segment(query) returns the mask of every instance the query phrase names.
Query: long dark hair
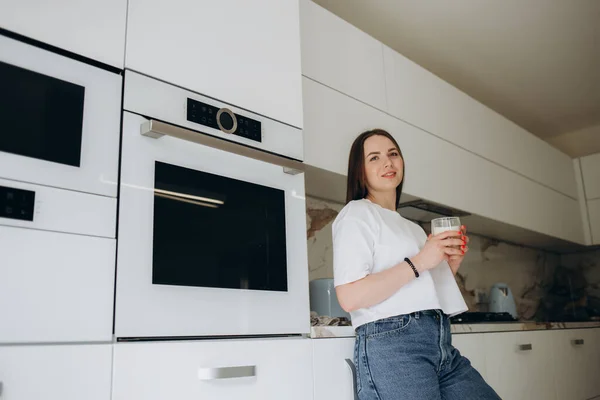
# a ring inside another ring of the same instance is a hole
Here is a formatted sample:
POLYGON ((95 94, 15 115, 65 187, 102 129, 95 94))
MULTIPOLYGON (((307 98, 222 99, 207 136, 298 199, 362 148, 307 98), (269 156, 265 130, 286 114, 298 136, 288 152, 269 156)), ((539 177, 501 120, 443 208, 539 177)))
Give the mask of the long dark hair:
MULTIPOLYGON (((366 198, 368 191, 365 174, 364 147, 364 143, 369 137, 377 135, 386 137, 392 141, 404 162, 404 158, 397 142, 391 134, 382 129, 373 129, 361 133, 354 141, 350 151, 348 164, 347 183, 347 187, 346 204, 353 200, 358 200, 366 198)), ((403 179, 396 189, 396 208, 398 208, 406 170, 404 165, 403 179)))

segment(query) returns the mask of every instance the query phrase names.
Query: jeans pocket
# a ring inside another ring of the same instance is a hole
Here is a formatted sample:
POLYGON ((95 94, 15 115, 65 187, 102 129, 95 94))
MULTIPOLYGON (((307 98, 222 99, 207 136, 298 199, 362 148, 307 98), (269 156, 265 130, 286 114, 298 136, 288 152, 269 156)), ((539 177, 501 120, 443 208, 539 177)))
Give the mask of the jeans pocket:
POLYGON ((375 321, 374 326, 371 333, 366 338, 375 338, 395 334, 400 332, 406 329, 410 324, 412 320, 412 316, 408 314, 387 318, 382 320, 375 321))

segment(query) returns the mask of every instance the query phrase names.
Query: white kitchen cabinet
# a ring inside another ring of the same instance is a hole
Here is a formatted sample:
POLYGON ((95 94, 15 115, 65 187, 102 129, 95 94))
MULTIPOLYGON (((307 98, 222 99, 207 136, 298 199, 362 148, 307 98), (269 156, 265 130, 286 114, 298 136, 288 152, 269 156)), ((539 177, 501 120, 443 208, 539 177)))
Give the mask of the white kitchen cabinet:
POLYGON ((599 153, 580 158, 585 191, 586 199, 591 200, 600 198, 600 153, 599 153))
POLYGON ((170 342, 118 343, 114 347, 113 400, 129 400, 133 399, 156 400, 160 399, 197 400, 236 400, 240 399, 253 400, 302 400, 311 399, 313 395, 312 372, 312 355, 310 339, 294 338, 280 339, 240 340, 228 339, 170 342))
POLYGON ((124 64, 125 34, 126 24, 127 0, 63 0, 59 3, 41 0, 0 0, 0 27, 19 34, 101 62, 122 69, 124 64))
POLYGON ((354 400, 355 378, 353 369, 354 363, 354 350, 355 338, 329 338, 325 339, 312 339, 313 349, 314 396, 314 400, 328 400, 332 399, 341 400, 354 400))
POLYGON ((600 153, 574 160, 576 172, 580 172, 581 176, 581 187, 580 194, 584 199, 580 200, 584 223, 584 227, 588 221, 591 236, 590 243, 596 245, 600 244, 600 153))
POLYGON ((454 334, 452 337, 452 345, 464 356, 468 358, 474 368, 481 374, 484 379, 486 379, 485 350, 484 334, 454 334))
POLYGON ((556 400, 554 381, 554 357, 555 345, 551 331, 543 331, 541 332, 524 332, 486 333, 484 339, 486 354, 485 364, 486 368, 487 381, 496 391, 501 398, 512 400, 556 400))
POLYGON ((596 245, 600 245, 600 199, 596 199, 587 201, 587 207, 589 218, 590 225, 591 229, 592 243, 596 245))
POLYGON ((450 143, 317 82, 303 78, 304 110, 305 164, 346 176, 349 150, 355 137, 365 129, 380 128, 388 130, 399 142, 406 164, 406 179, 403 191, 410 195, 467 211, 480 216, 574 242, 584 242, 582 224, 578 200, 559 193, 450 143))
POLYGON ((386 110, 386 97, 383 58, 383 45, 378 41, 310 0, 301 0, 300 5, 301 38, 302 48, 302 74, 381 110, 386 110))
POLYGON ((600 381, 598 377, 600 370, 600 329, 571 329, 553 332, 555 377, 554 381, 556 386, 557 400, 586 400, 600 395, 600 381))
POLYGON ((571 158, 475 100, 443 80, 388 47, 384 47, 385 70, 387 90, 387 101, 389 113, 403 120, 471 152, 573 198, 577 198, 577 189, 571 158))
POLYGON ((111 392, 111 378, 112 344, 99 344, 97 345, 63 345, 41 346, 0 346, 0 399, 7 400, 110 400, 111 392))
POLYGON ((116 240, 111 239, 14 227, 0 226, 0 343, 96 341, 110 341, 112 337, 113 307, 116 240), (26 250, 26 243, 30 243, 30 250, 26 250))
POLYGON ((579 202, 582 225, 584 237, 584 244, 588 245, 592 245, 592 232, 588 210, 588 201, 586 195, 583 178, 583 173, 581 163, 581 159, 579 158, 573 160, 573 164, 576 181, 577 185, 578 195, 578 202, 579 202))
POLYGON ((298 0, 224 0, 220 1, 198 0, 129 0, 125 67, 199 93, 298 127, 302 127, 302 111, 299 6, 298 0))
POLYGON ((307 78, 303 78, 304 120, 304 163, 343 175, 347 175, 348 160, 349 150, 354 139, 362 132, 369 129, 378 128, 386 129, 392 132, 396 124, 394 118, 372 107, 307 78))

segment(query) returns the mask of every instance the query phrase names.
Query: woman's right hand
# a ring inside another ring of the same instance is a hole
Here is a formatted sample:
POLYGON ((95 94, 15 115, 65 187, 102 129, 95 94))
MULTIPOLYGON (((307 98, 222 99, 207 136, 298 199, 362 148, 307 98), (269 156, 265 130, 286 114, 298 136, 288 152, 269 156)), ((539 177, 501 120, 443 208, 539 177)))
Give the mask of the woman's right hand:
POLYGON ((443 260, 447 261, 449 256, 454 255, 459 255, 463 254, 459 247, 465 244, 462 238, 462 232, 458 231, 446 231, 434 236, 430 234, 424 246, 418 254, 412 258, 412 261, 418 271, 421 272, 434 268, 440 264, 443 260))

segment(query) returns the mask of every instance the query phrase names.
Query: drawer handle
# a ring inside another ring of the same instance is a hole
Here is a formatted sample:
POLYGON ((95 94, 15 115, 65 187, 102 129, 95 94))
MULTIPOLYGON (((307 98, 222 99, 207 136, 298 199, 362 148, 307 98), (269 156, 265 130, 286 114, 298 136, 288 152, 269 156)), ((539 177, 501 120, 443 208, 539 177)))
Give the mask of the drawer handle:
POLYGON ((532 344, 520 344, 518 347, 519 351, 528 351, 532 350, 532 344))
POLYGON ((577 346, 584 345, 584 339, 575 339, 571 341, 572 345, 577 346))
POLYGON ((198 370, 198 378, 201 380, 211 380, 228 379, 235 378, 252 377, 256 376, 256 366, 238 366, 236 367, 206 368, 202 368, 198 370))
POLYGON ((353 388, 354 400, 359 400, 356 384, 357 377, 356 368, 352 360, 348 359, 345 359, 346 363, 347 363, 351 370, 353 379, 352 380, 353 388))

